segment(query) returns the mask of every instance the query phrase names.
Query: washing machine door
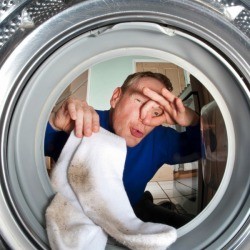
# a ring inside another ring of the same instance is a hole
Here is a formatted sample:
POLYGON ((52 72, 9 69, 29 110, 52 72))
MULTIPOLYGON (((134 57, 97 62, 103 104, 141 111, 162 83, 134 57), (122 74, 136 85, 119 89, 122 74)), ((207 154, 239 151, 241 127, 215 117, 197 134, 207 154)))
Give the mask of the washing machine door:
MULTIPOLYGON (((47 0, 43 1, 8 0, 0 2, 0 67, 0 162, 1 166, 0 219, 2 245, 15 249, 50 249, 45 228, 44 214, 50 200, 54 195, 45 166, 44 149, 44 136, 49 115, 55 103, 66 87, 83 72, 100 62, 123 56, 143 56, 152 57, 173 63, 181 67, 197 78, 212 95, 222 114, 228 139, 228 152, 224 174, 216 194, 203 211, 189 223, 178 230, 178 239, 169 249, 245 249, 249 243, 249 209, 250 205, 249 192, 250 183, 249 152, 250 135, 249 131, 250 117, 250 40, 250 13, 248 1, 173 0, 163 1, 153 0, 101 1, 47 0)), ((109 243, 107 249, 123 248, 109 243)))

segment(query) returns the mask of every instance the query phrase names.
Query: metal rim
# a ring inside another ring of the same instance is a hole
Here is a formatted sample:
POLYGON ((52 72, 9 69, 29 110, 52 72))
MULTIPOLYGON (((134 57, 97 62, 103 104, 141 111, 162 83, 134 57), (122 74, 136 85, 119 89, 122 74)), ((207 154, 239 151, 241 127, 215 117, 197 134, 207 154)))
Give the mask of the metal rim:
MULTIPOLYGON (((19 118, 12 117, 13 109, 16 113, 18 109, 14 108, 18 101, 18 107, 25 106, 26 99, 23 101, 18 100, 21 92, 25 85, 25 91, 32 91, 33 85, 28 84, 28 80, 29 76, 33 73, 38 66, 44 59, 46 57, 60 45, 64 43, 74 36, 80 35, 78 33, 84 32, 93 27, 101 24, 97 22, 95 23, 92 19, 92 24, 88 26, 89 25, 84 25, 84 29, 80 28, 80 29, 70 27, 67 32, 66 31, 67 36, 64 34, 61 39, 57 37, 57 43, 51 40, 42 48, 43 50, 38 51, 34 57, 27 54, 27 59, 33 59, 26 63, 25 61, 25 68, 21 66, 25 59, 24 57, 18 66, 18 70, 17 77, 11 74, 7 75, 5 70, 9 70, 8 69, 15 59, 21 53, 23 49, 27 47, 34 37, 45 29, 46 29, 46 25, 45 25, 36 31, 21 44, 19 48, 15 51, 7 61, 3 68, 3 74, 4 78, 8 82, 13 82, 13 86, 6 85, 4 91, 4 95, 5 103, 9 100, 9 104, 6 108, 6 104, 1 111, 4 115, 4 120, 2 120, 3 130, 2 128, 3 134, 1 137, 1 152, 2 166, 6 166, 6 168, 3 177, 5 178, 4 183, 9 183, 9 175, 15 176, 14 179, 16 178, 16 172, 10 174, 10 168, 5 165, 7 160, 9 165, 10 163, 17 166, 19 165, 10 161, 16 161, 20 156, 16 153, 17 158, 12 159, 13 157, 9 150, 8 152, 9 154, 8 158, 6 158, 6 152, 3 146, 7 144, 10 145, 10 141, 16 136, 15 131, 14 133, 10 131, 10 134, 8 135, 10 120, 12 125, 15 129, 15 124, 19 124, 18 123, 19 118), (31 66, 33 67, 30 67, 31 71, 28 71, 26 67, 31 66)), ((245 109, 245 113, 248 114, 249 102, 249 92, 245 83, 240 80, 240 79, 243 74, 246 79, 250 77, 245 73, 248 67, 249 68, 248 61, 245 60, 241 61, 242 57, 243 56, 239 56, 238 50, 228 52, 232 46, 227 47, 224 42, 221 46, 221 50, 225 53, 227 52, 228 57, 232 58, 236 57, 234 61, 238 68, 240 64, 240 70, 241 76, 235 70, 235 74, 238 75, 237 83, 240 87, 236 92, 238 91, 238 95, 239 99, 242 99, 242 104, 241 106, 245 109)), ((40 125, 33 127, 34 131, 33 133, 40 137, 38 137, 38 144, 33 142, 37 149, 41 147, 41 142, 42 134, 44 130, 45 118, 48 113, 51 106, 55 100, 55 96, 49 100, 46 104, 43 101, 44 106, 40 109, 45 112, 42 118, 40 117, 36 118, 42 121, 40 125)), ((237 208, 233 206, 234 212, 230 215, 236 217, 236 219, 231 221, 237 222, 237 220, 243 219, 243 216, 245 222, 248 215, 249 199, 246 194, 242 194, 240 199, 240 203, 237 208), (239 206, 242 206, 241 212, 238 213, 239 209, 239 206)), ((103 25, 108 19, 110 23, 116 22, 122 22, 126 20, 133 20, 137 21, 146 20, 150 21, 154 20, 154 23, 159 21, 159 17, 153 16, 152 17, 152 13, 149 13, 148 16, 144 13, 143 18, 137 17, 130 13, 126 18, 125 15, 121 18, 117 16, 112 16, 112 22, 110 20, 106 15, 101 22, 103 25)), ((216 243, 216 237, 212 237, 208 238, 206 242, 204 240, 197 248, 209 247, 207 246, 213 247, 219 244, 222 246, 225 242, 216 243)), ((166 15, 165 18, 161 17, 161 22, 165 22, 172 20, 171 25, 175 22, 177 27, 182 29, 187 28, 187 23, 182 21, 178 20, 178 23, 175 19, 174 22, 169 15, 166 15)), ((242 118, 232 106, 228 97, 226 102, 225 100, 225 104, 228 105, 230 114, 233 114, 234 118, 233 119, 233 123, 235 123, 237 119, 241 119, 242 118)), ((193 229, 189 234, 184 232, 180 234, 182 239, 186 242, 184 246, 187 246, 187 241, 190 245, 195 244, 188 239, 192 233, 197 233, 198 227, 193 229)), ((242 134, 240 137, 238 130, 241 130, 241 132, 246 131, 246 127, 237 125, 237 129, 231 129, 231 131, 236 133, 236 148, 239 144, 238 139, 242 138, 242 134)), ((35 163, 38 159, 37 167, 40 171, 38 175, 42 175, 45 174, 41 172, 42 167, 41 158, 41 154, 36 152, 35 155, 35 163)), ((33 238, 34 242, 42 247, 46 248, 46 244, 44 244, 43 240, 39 239, 35 239, 36 237, 33 238)), ((245 178, 244 182, 241 186, 246 192, 249 186, 249 179, 245 178)), ((45 195, 50 195, 50 191, 46 185, 41 185, 45 195)), ((64 88, 66 83, 62 84, 57 87, 57 95, 64 88)), ((215 218, 209 217, 203 219, 209 226, 212 222, 211 220, 215 218)), ((33 230, 36 231, 34 224, 34 228, 32 229, 26 228, 26 231, 28 231, 30 235, 34 233, 33 230)), ((210 54, 214 50, 214 54, 219 54, 211 47, 213 46, 208 46, 210 51, 209 52, 210 54)), ((203 43, 201 39, 196 39, 193 37, 192 41, 198 44, 197 40, 201 42, 199 43, 203 43)), ((178 243, 172 247, 177 250, 180 245, 181 239, 178 243)), ((219 90, 220 93, 224 91, 223 86, 216 86, 219 90)), ((190 32, 190 30, 197 31, 196 28, 198 27, 189 27, 188 31, 190 32)), ((210 41, 216 40, 216 44, 220 42, 210 35, 210 41)), ((228 92, 233 92, 235 87, 236 86, 227 86, 232 90, 228 92)), ((226 61, 228 64, 224 66, 229 70, 230 61, 226 61)), ((65 30, 65 26, 63 29, 62 25, 59 25, 58 30, 65 30)), ((42 41, 38 41, 40 42, 34 47, 34 51, 39 46, 42 41)), ((246 115, 245 119, 246 123, 249 121, 249 115, 246 115)), ((39 70, 43 67, 45 67, 49 60, 43 64, 39 70)), ((33 77, 39 78, 41 76, 36 73, 33 77)), ((238 156, 238 163, 240 161, 239 157, 245 157, 241 152, 241 156, 238 156)), ((238 175, 239 173, 234 169, 232 173, 238 175)), ((76 11, 76 7, 73 7, 71 11, 76 11)), ((81 8, 77 9, 79 14, 81 13, 81 8)), ((232 74, 233 67, 228 71, 232 74)), ((230 180, 229 187, 230 190, 230 184, 232 184, 232 180, 230 180)), ((12 198, 11 193, 12 191, 9 189, 9 193, 12 198)), ((226 204, 226 198, 224 198, 223 202, 226 204)), ((17 148, 13 147, 17 153, 18 152, 17 148)), ((53 89, 53 83, 49 87, 53 89)), ((13 188, 6 185, 7 190, 9 188, 13 188)), ((243 169, 245 174, 248 170, 243 169)), ((37 225, 38 229, 40 227, 39 222, 37 225)), ((54 37, 54 34, 50 34, 51 37, 54 37)), ((241 224, 238 221, 237 227, 241 224)), ((236 228, 233 232, 233 233, 230 237, 235 233, 236 228)), ((22 196, 24 194, 20 193, 18 195, 22 196)), ((16 203, 13 199, 11 203, 16 203)), ((21 132, 17 132, 17 135, 22 133, 21 132)), ((15 143, 18 142, 14 138, 15 143)), ((51 23, 46 24, 51 26, 51 23)), ((19 211, 16 211, 17 216, 19 211)), ((239 150, 236 152, 240 154, 239 150)), ((216 233, 223 233, 222 231, 216 233)), ((236 95, 234 91, 234 97, 236 95)), ((223 94, 225 98, 225 93, 223 93, 223 94)), ((26 225, 22 225, 21 228, 26 225)), ((28 237, 25 234, 24 237, 28 237)), ((202 30, 200 35, 203 33, 202 30)), ((23 94, 24 92, 21 95, 25 97, 23 94)), ((89 33, 85 35, 86 37, 89 33)), ((180 58, 184 57, 182 55, 180 58)), ((29 209, 27 206, 27 211, 29 209)), ((230 95, 230 93, 226 92, 230 95)), ((246 140, 245 143, 247 145, 246 140)), ((131 26, 130 31, 131 33, 131 26)), ((141 44, 138 45, 142 46, 141 44)), ((194 62, 190 63, 193 64, 194 62)), ((78 7, 82 6, 77 6, 78 7)))

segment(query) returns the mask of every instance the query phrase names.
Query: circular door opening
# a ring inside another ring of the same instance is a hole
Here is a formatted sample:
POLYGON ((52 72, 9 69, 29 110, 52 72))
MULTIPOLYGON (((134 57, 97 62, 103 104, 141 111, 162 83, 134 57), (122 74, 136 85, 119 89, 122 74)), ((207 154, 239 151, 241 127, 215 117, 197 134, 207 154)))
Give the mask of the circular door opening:
MULTIPOLYGON (((59 97, 67 86, 85 70, 101 62, 125 56, 146 56, 173 63, 184 69, 201 82, 214 98, 223 118, 227 132, 228 150, 225 172, 220 186, 213 199, 206 208, 191 222, 178 231, 179 237, 177 241, 171 248, 178 249, 185 245, 191 248, 220 248, 228 243, 237 233, 239 226, 247 222, 249 177, 247 165, 247 156, 246 151, 248 143, 249 105, 249 94, 246 70, 249 66, 246 60, 241 63, 234 51, 225 55, 229 48, 223 43, 219 52, 214 46, 218 43, 211 33, 209 39, 214 45, 190 33, 191 24, 188 31, 182 30, 188 27, 179 20, 169 21, 171 16, 161 17, 161 22, 170 22, 172 26, 160 25, 152 21, 154 17, 144 14, 143 19, 148 21, 142 23, 140 18, 129 16, 130 22, 126 22, 127 15, 123 20, 115 19, 107 26, 89 31, 88 20, 83 28, 78 29, 74 25, 74 36, 69 31, 65 39, 53 39, 33 56, 27 54, 30 60, 22 58, 15 69, 9 74, 9 69, 17 57, 30 43, 39 32, 46 28, 46 24, 38 29, 19 45, 3 66, 1 73, 1 78, 5 79, 3 95, 4 104, 2 110, 1 161, 3 177, 2 185, 5 192, 4 199, 14 215, 8 215, 9 208, 2 210, 6 219, 11 226, 17 222, 18 227, 14 229, 10 226, 7 231, 2 232, 6 239, 9 230, 13 230, 24 246, 37 246, 47 249, 48 245, 44 224, 44 212, 49 200, 53 194, 45 166, 43 151, 44 132, 50 111, 59 97), (242 191, 240 195, 235 193, 236 186, 242 191), (232 56, 236 56, 233 64, 232 56), (84 50, 84 55, 78 52, 84 50), (196 240, 191 236, 197 235, 196 240)), ((203 111, 205 121, 209 117, 208 112, 210 106, 203 111)), ((40 46, 41 40, 34 47, 40 46)), ((76 11, 73 5, 72 10, 76 11)))

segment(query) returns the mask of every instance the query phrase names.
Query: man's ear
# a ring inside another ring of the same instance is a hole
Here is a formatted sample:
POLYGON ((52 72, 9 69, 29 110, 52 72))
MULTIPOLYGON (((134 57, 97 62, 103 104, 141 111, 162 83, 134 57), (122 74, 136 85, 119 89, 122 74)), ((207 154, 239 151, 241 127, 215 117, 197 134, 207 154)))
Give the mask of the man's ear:
POLYGON ((110 104, 112 108, 115 108, 116 105, 120 99, 121 95, 122 97, 122 92, 121 87, 117 87, 114 91, 112 96, 110 100, 110 104))

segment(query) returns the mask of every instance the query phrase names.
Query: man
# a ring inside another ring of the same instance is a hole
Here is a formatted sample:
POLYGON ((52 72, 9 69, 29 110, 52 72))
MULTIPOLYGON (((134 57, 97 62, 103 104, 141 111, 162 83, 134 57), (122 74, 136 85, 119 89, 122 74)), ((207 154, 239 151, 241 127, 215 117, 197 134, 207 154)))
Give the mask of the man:
POLYGON ((126 191, 131 204, 137 216, 144 221, 160 222, 177 227, 183 226, 187 221, 184 217, 178 216, 174 213, 162 207, 154 205, 150 193, 143 193, 148 182, 164 163, 171 164, 190 162, 198 159, 200 155, 200 140, 199 117, 195 112, 183 105, 182 101, 171 93, 172 89, 172 85, 168 78, 162 74, 149 72, 140 72, 128 76, 123 85, 115 89, 110 101, 111 108, 107 111, 96 111, 85 103, 78 100, 67 100, 56 113, 51 115, 49 124, 47 128, 45 140, 45 153, 55 159, 59 156, 61 150, 68 137, 68 133, 73 129, 78 137, 85 136, 90 136, 94 132, 98 132, 100 125, 104 128, 122 137, 126 140, 127 148, 127 154, 124 171, 123 180, 126 191), (170 125, 177 124, 187 127, 186 132, 180 133, 169 127, 160 126, 165 123, 170 125))

